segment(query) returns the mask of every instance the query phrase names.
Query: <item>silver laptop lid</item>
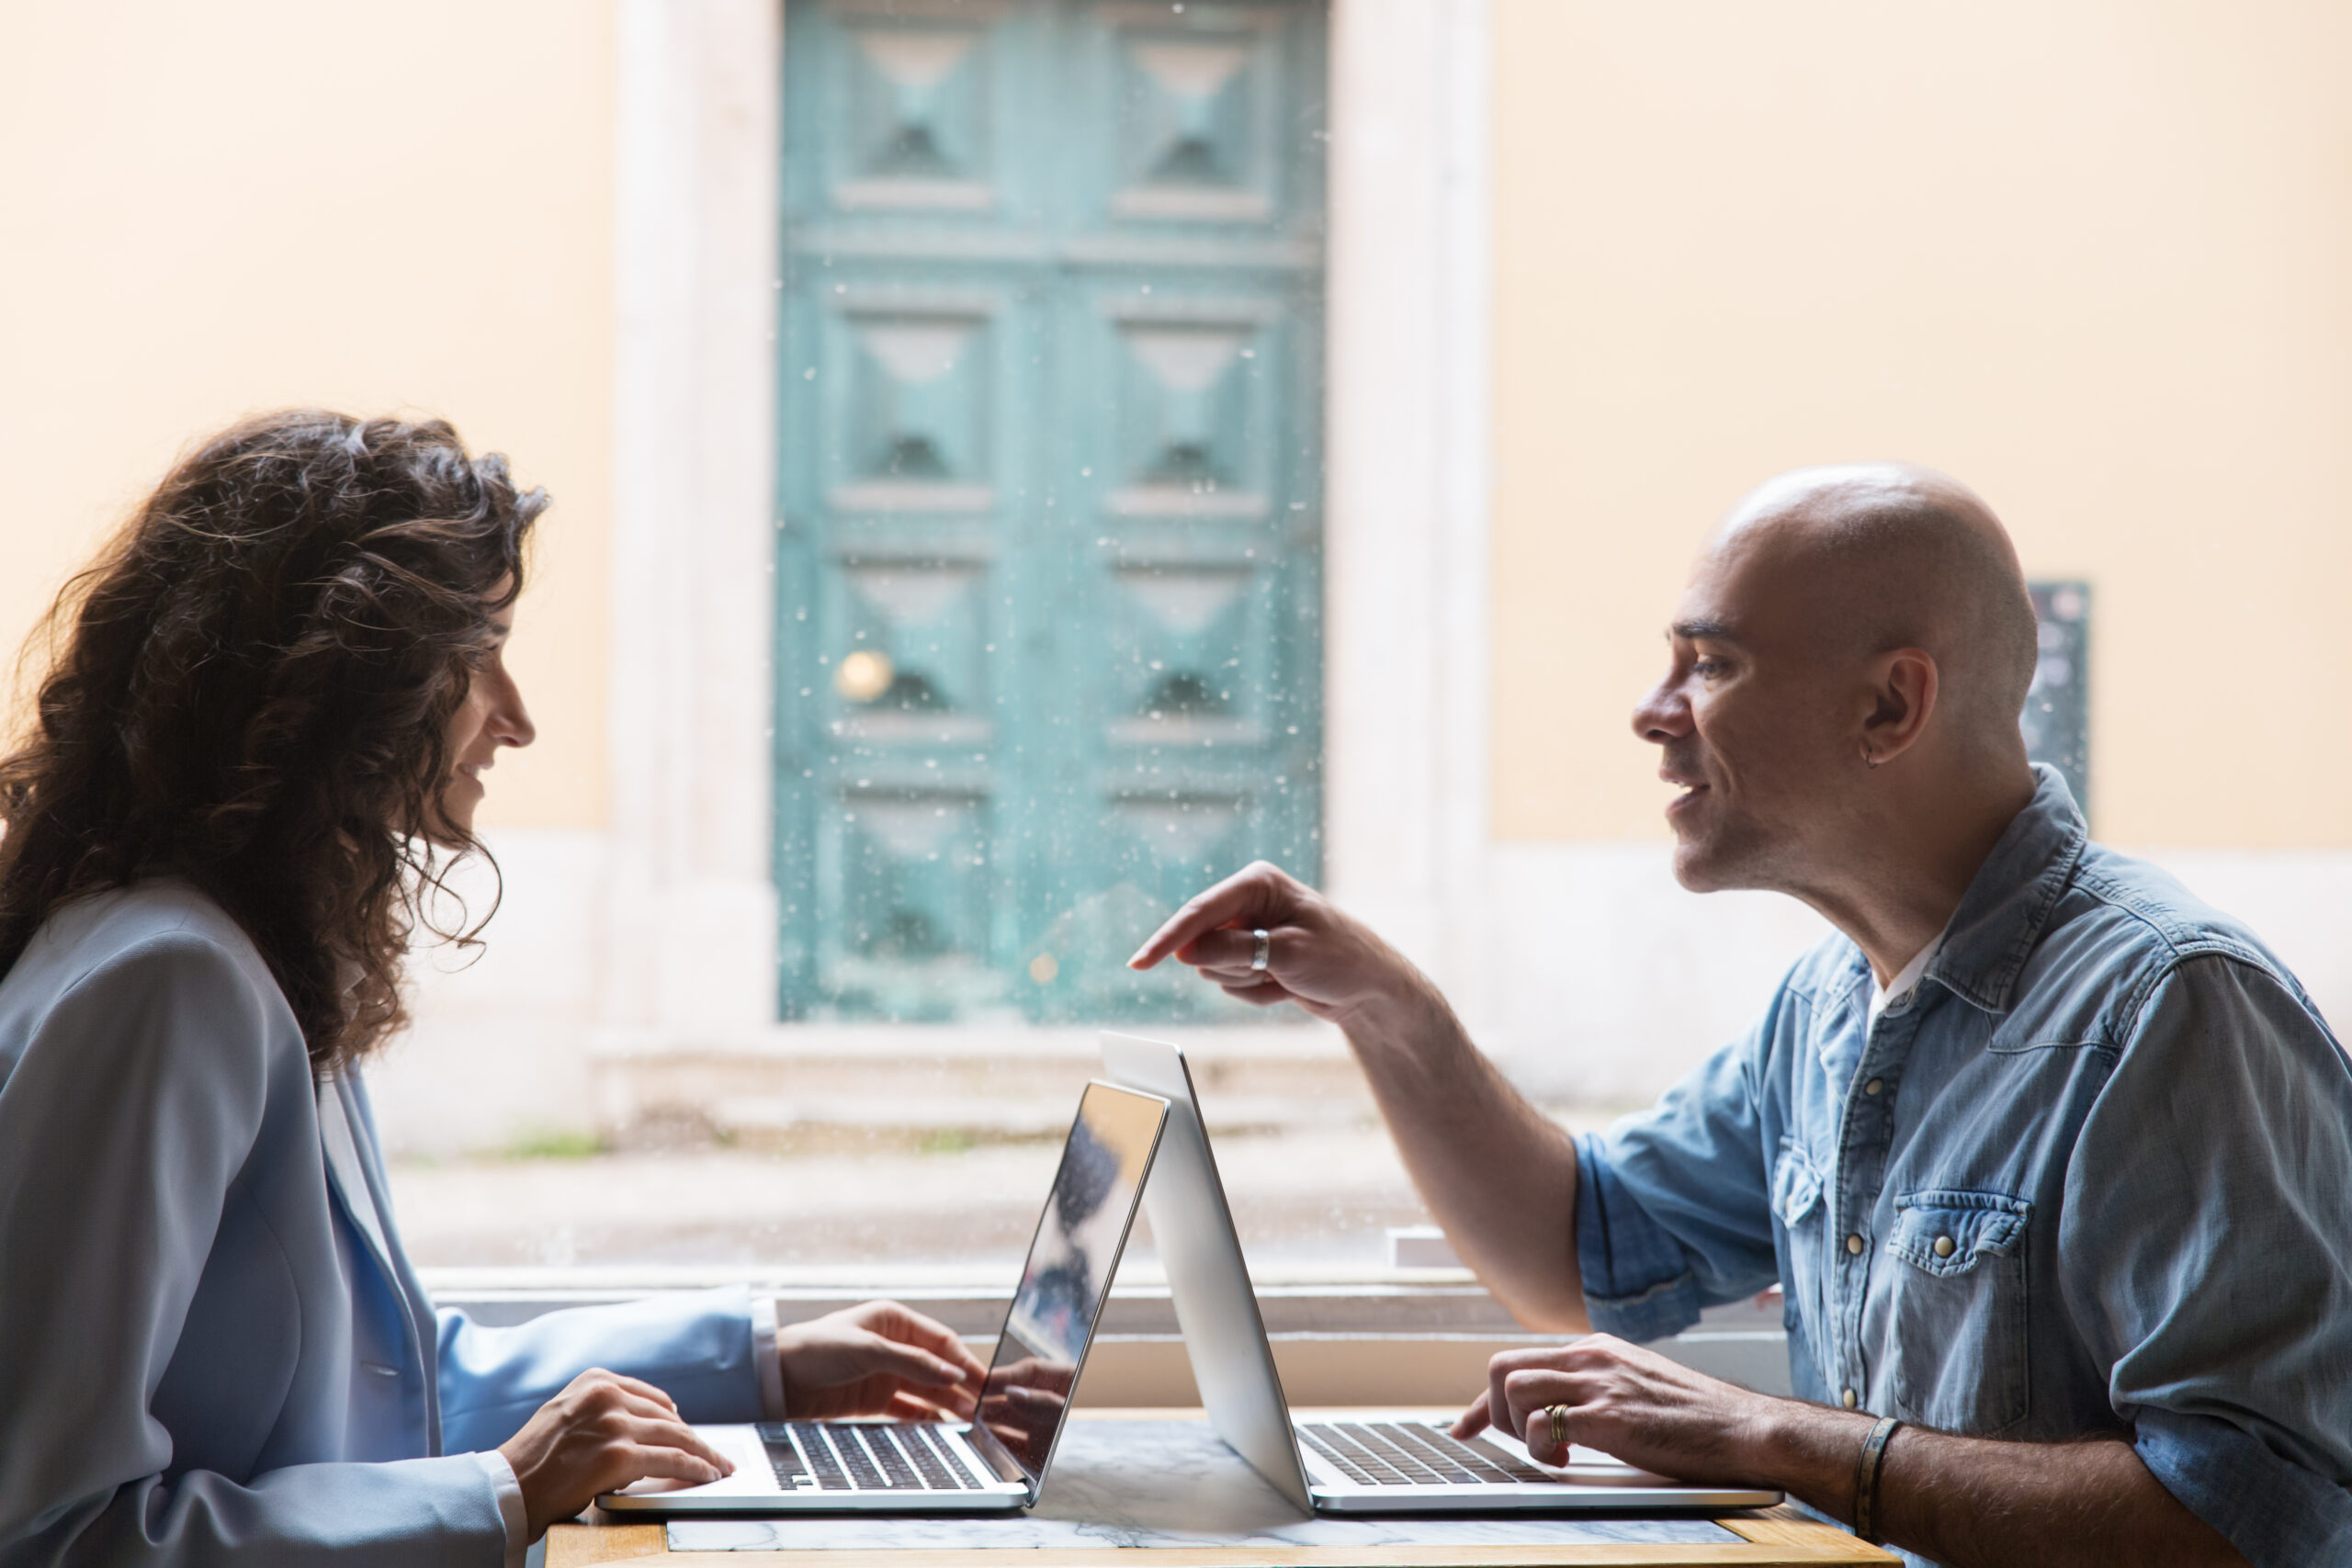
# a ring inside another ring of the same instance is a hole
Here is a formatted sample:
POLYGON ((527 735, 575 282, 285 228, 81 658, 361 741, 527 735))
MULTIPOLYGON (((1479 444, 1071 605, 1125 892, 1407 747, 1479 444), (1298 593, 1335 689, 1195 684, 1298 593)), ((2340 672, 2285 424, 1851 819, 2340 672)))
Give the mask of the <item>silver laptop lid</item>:
POLYGON ((1299 1507, 1312 1510, 1309 1486, 1256 1297, 1201 1118, 1187 1064, 1178 1046, 1104 1031, 1100 1040, 1111 1078, 1165 1099, 1170 1108, 1144 1200, 1205 1413, 1221 1438, 1299 1507))
POLYGON ((1170 1108, 1166 1098, 1097 1081, 1090 1083, 1083 1095, 993 1356, 976 1420, 1036 1490, 1042 1482, 1067 1420, 1069 1404, 1106 1299, 1170 1108))

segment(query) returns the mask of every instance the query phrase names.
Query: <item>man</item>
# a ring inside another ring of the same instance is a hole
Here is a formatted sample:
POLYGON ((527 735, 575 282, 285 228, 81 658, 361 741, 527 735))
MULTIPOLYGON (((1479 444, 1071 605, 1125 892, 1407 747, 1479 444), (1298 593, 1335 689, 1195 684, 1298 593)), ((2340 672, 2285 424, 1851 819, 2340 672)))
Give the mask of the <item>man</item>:
POLYGON ((2013 547, 1984 502, 1939 474, 1878 466, 1792 473, 1749 495, 1703 550, 1670 630, 1671 668, 1634 713, 1636 733, 1662 749, 1679 881, 1691 889, 1771 888, 1803 898, 1841 931, 1795 964, 1758 1024, 1645 1112, 1574 1141, 1526 1103, 1471 1043, 1437 989, 1368 930, 1272 866, 1256 864, 1189 902, 1130 962, 1146 968, 1172 954, 1248 1001, 1294 1001, 1345 1030, 1421 1192, 1467 1261, 1523 1323, 1603 1333, 1565 1348, 1503 1354, 1463 1430, 1494 1420, 1551 1457, 1564 1435, 1657 1470, 1776 1486, 1924 1560, 1951 1563, 2352 1563, 2352 1071, 2301 987, 2252 935, 2158 871, 2092 844, 2060 777, 2029 764, 2017 723, 2034 665, 2034 621, 2013 547), (1785 1284, 1795 1402, 1719 1383, 1628 1343, 1663 1337, 1778 1280, 1785 1284))

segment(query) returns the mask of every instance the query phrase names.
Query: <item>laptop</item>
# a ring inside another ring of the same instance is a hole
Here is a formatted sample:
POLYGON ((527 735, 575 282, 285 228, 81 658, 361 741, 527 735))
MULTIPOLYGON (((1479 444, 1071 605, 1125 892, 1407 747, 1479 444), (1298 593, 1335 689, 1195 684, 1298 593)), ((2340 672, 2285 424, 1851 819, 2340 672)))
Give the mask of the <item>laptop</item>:
POLYGON ((695 1429, 738 1466, 730 1477, 697 1486, 653 1477, 596 1500, 614 1514, 656 1517, 716 1514, 759 1517, 800 1513, 919 1514, 1012 1512, 1035 1504, 1046 1476, 1170 1109, 1158 1095, 1097 1081, 1085 1089, 1003 1325, 974 1421, 897 1422, 854 1420, 697 1426, 695 1429))
POLYGON ((1143 1199, 1207 1416, 1220 1437, 1266 1480, 1301 1507, 1327 1514, 1457 1514, 1748 1508, 1778 1505, 1779 1491, 1688 1483, 1623 1464, 1608 1454, 1577 1446, 1563 1467, 1538 1464, 1512 1436, 1492 1429, 1466 1441, 1451 1437, 1449 1423, 1402 1414, 1366 1413, 1346 1418, 1295 1420, 1290 1415, 1182 1052, 1172 1044, 1107 1032, 1101 1038, 1109 1078, 1168 1101, 1170 1110, 1143 1199))

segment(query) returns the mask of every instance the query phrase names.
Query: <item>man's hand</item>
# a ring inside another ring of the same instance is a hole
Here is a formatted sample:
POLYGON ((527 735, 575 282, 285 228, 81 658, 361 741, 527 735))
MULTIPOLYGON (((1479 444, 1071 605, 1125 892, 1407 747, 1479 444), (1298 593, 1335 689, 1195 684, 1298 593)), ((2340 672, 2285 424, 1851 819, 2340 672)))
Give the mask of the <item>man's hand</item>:
POLYGON ((1351 1016, 1374 999, 1411 996, 1428 987, 1416 969, 1364 926, 1340 911, 1316 891, 1266 862, 1258 862, 1198 895, 1180 908, 1127 962, 1136 970, 1148 970, 1171 954, 1232 996, 1261 1007, 1292 1000, 1317 1016, 1345 1026, 1351 1016), (1269 964, 1263 972, 1251 969, 1254 930, 1270 931, 1269 964))
POLYGON ((951 1329, 895 1302, 876 1301, 778 1329, 776 1338, 787 1410, 795 1420, 880 1415, 908 1420, 971 1416, 986 1370, 951 1329))
MULTIPOLYGON (((1758 1393, 1700 1374, 1645 1349, 1598 1334, 1565 1347, 1503 1352, 1490 1361, 1490 1384, 1453 1428, 1464 1438, 1491 1424, 1518 1435, 1539 1462, 1560 1464, 1566 1455, 1552 1439, 1548 1406, 1566 1405, 1567 1438, 1642 1469, 1690 1481, 1779 1488, 1840 1519, 1853 1519, 1856 1463, 1876 1416, 1758 1393)), ((2108 1438, 2064 1443, 2032 1443, 1961 1437, 1905 1425, 1887 1446, 1880 1472, 1877 1519, 1891 1543, 1955 1568, 2000 1568, 2025 1562, 2053 1568, 2245 1568, 2245 1559, 2161 1485, 2125 1440, 2108 1438)))
POLYGON ((650 1476, 702 1483, 716 1481, 733 1472, 733 1464, 687 1427, 668 1394, 646 1382, 601 1370, 583 1371, 498 1450, 514 1472, 522 1493, 530 1540, 536 1541, 551 1522, 576 1515, 598 1495, 650 1476))
POLYGON ((1548 1406, 1566 1406, 1568 1440, 1609 1453, 1625 1463, 1660 1474, 1722 1484, 1763 1483, 1753 1463, 1751 1440, 1768 1406, 1779 1402, 1694 1371, 1655 1353, 1606 1335, 1593 1335, 1568 1346, 1502 1352, 1490 1360, 1490 1384, 1453 1428, 1457 1438, 1468 1438, 1491 1424, 1520 1438, 1540 1463, 1564 1464, 1566 1450, 1553 1443, 1548 1406))
POLYGON ((1563 1131, 1528 1103, 1473 1045, 1436 987, 1366 927, 1280 869, 1260 861, 1191 899, 1128 962, 1146 970, 1172 955, 1233 996, 1260 1006, 1290 1000, 1344 1031, 1416 1185, 1462 1257, 1521 1323, 1535 1328, 1582 1328, 1586 1324, 1575 1248, 1576 1154, 1563 1131), (1251 970, 1257 929, 1270 932, 1267 970, 1251 970))

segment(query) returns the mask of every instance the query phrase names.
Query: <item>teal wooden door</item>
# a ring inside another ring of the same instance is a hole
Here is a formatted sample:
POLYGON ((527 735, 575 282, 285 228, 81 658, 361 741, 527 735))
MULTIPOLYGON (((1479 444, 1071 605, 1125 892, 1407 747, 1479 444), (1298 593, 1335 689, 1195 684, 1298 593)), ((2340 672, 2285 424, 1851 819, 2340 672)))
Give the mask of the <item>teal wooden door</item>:
POLYGON ((1133 976, 1122 960, 1181 898, 1259 855, 1319 873, 1324 13, 1318 4, 1073 0, 791 0, 786 8, 777 604, 776 847, 784 1016, 922 1020, 1200 1018, 1237 1008, 1175 973, 1133 976))

